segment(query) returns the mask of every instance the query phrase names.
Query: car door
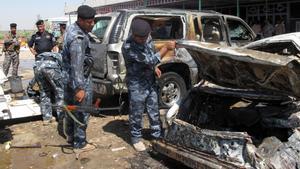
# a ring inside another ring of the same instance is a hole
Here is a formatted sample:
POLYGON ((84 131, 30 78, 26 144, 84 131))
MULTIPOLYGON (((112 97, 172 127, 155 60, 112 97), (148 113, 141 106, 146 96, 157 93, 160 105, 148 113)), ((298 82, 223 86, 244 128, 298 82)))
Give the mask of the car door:
POLYGON ((99 39, 97 41, 93 41, 90 43, 91 53, 93 55, 94 59, 94 65, 92 71, 92 76, 98 78, 103 78, 106 76, 107 72, 107 59, 108 39, 109 33, 112 29, 113 23, 116 17, 114 13, 109 16, 105 16, 97 17, 95 20, 95 24, 93 28, 92 33, 96 39, 99 39))

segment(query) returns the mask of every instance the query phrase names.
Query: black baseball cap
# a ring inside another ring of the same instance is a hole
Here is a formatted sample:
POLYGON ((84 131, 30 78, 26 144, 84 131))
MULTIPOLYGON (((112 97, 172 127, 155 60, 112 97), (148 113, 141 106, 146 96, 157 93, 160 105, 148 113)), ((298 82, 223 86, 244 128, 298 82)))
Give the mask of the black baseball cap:
POLYGON ((87 5, 82 5, 78 7, 77 12, 79 18, 86 19, 93 19, 96 14, 96 13, 95 9, 87 5))
POLYGON ((36 26, 44 24, 44 21, 43 20, 39 20, 36 22, 36 26))
POLYGON ((147 36, 151 31, 151 28, 148 22, 142 19, 134 19, 131 26, 132 33, 135 35, 143 37, 147 36))
POLYGON ((10 26, 12 28, 16 28, 17 26, 17 24, 15 23, 11 23, 10 26))

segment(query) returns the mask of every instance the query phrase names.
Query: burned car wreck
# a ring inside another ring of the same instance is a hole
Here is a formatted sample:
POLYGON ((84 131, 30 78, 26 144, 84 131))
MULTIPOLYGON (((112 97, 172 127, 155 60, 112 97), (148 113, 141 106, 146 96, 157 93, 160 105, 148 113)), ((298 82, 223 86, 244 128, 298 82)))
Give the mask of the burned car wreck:
POLYGON ((175 104, 166 115, 169 126, 162 141, 153 142, 153 146, 156 151, 182 162, 191 168, 257 168, 261 169, 270 168, 300 168, 300 162, 300 103, 298 99, 300 95, 300 65, 299 58, 295 56, 286 56, 239 48, 225 47, 215 44, 192 41, 182 41, 177 43, 192 56, 198 66, 199 76, 204 80, 188 92, 187 96, 184 98, 177 109, 175 104))

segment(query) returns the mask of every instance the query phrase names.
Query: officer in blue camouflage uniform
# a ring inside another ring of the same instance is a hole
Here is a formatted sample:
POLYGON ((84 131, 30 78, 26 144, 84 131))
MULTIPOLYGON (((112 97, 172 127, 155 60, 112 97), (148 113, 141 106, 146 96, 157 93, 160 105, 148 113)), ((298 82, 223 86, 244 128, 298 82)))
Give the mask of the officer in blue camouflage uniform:
POLYGON ((133 146, 137 151, 144 151, 146 148, 141 140, 142 134, 141 135, 142 125, 142 115, 145 109, 148 114, 150 122, 150 126, 152 131, 151 135, 152 135, 154 139, 160 138, 162 136, 161 127, 160 116, 158 108, 158 84, 157 86, 155 75, 159 76, 160 78, 161 72, 156 65, 160 62, 161 56, 164 56, 168 50, 174 49, 175 45, 175 42, 168 43, 159 50, 159 52, 155 53, 155 48, 150 36, 151 29, 149 23, 141 19, 136 19, 132 22, 131 29, 132 35, 123 43, 122 50, 123 56, 125 60, 127 73, 126 76, 126 82, 128 90, 129 96, 130 111, 129 118, 130 125, 131 139, 133 146))
MULTIPOLYGON (((89 42, 90 44, 90 38, 88 34, 92 29, 94 25, 94 17, 96 13, 94 9, 86 5, 81 5, 77 11, 78 17, 76 22, 68 27, 66 31, 64 39, 63 52, 63 68, 66 73, 65 81, 65 103, 69 105, 88 106, 92 106, 92 89, 91 76, 90 72, 93 64, 93 59, 90 53, 89 42)), ((86 130, 88 122, 89 116, 89 112, 76 111, 73 113, 77 120, 84 124, 83 126, 79 124, 66 114, 64 121, 64 131, 67 138, 67 142, 73 144, 74 150, 82 150, 86 151, 95 148, 95 147, 87 142, 86 137, 86 130)))
POLYGON ((20 48, 20 44, 18 40, 18 35, 17 37, 16 30, 17 24, 15 23, 11 23, 10 26, 10 30, 9 34, 5 36, 4 43, 3 51, 5 54, 5 56, 3 64, 3 71, 6 76, 8 74, 11 63, 12 63, 13 70, 12 71, 12 76, 16 77, 18 73, 19 59, 20 48))
POLYGON ((44 123, 46 125, 50 123, 52 119, 52 105, 51 98, 55 98, 55 101, 53 101, 57 106, 55 107, 57 107, 56 111, 58 118, 62 115, 62 111, 64 103, 63 79, 62 70, 62 58, 61 54, 52 52, 45 52, 36 56, 37 60, 34 65, 34 72, 35 78, 40 88, 40 95, 41 101, 40 105, 44 123))

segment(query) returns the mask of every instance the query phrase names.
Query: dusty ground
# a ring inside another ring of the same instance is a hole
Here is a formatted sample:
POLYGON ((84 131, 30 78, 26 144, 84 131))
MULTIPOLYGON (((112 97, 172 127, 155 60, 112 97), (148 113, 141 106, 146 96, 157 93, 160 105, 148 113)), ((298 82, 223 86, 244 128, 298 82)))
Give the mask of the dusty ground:
MULTIPOLYGON (((83 154, 78 161, 72 151, 66 144, 65 140, 57 132, 57 123, 53 123, 47 127, 42 125, 41 117, 29 118, 21 120, 5 122, 0 122, 0 169, 53 169, 80 169, 84 168, 91 169, 118 169, 131 168, 135 169, 152 168, 158 169, 177 168, 185 168, 184 166, 166 157, 151 151, 151 146, 147 138, 149 138, 149 129, 144 129, 145 142, 150 151, 139 153, 135 152, 131 146, 129 140, 128 119, 128 115, 120 115, 116 112, 105 112, 108 116, 104 118, 100 117, 91 117, 87 131, 89 141, 97 145, 97 150, 83 154), (11 141, 13 145, 17 146, 41 144, 43 148, 26 148, 28 149, 13 148, 9 150, 4 149, 6 141, 11 141)), ((33 56, 27 51, 21 51, 21 61, 19 73, 23 77, 24 87, 32 77, 32 72, 33 56)), ((145 127, 148 128, 147 122, 145 122, 145 127)), ((0 57, 1 62, 4 57, 0 57)))

